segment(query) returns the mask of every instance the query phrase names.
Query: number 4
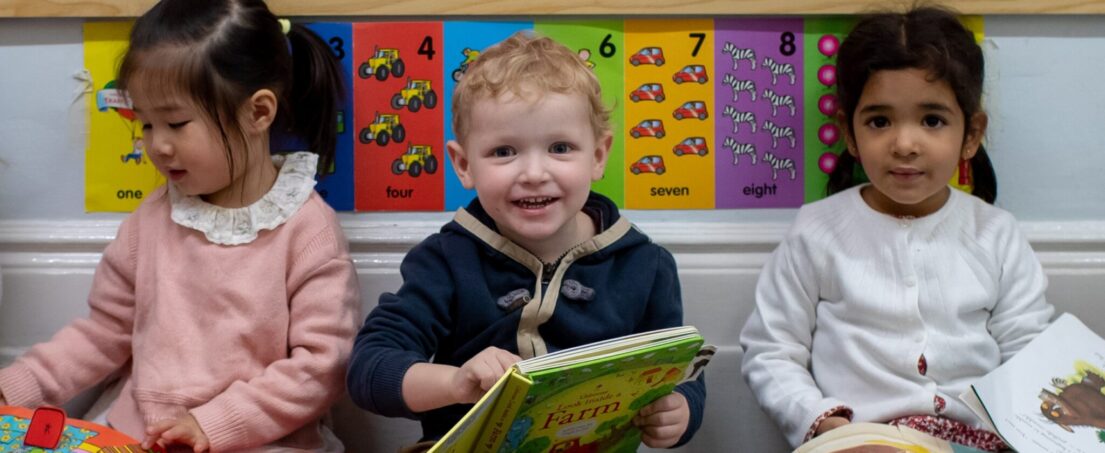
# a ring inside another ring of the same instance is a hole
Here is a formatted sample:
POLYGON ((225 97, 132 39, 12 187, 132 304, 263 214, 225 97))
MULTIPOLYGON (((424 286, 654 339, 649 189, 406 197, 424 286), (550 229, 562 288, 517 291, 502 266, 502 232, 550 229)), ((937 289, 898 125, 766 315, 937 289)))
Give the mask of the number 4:
POLYGON ((433 46, 433 38, 430 36, 425 36, 418 49, 417 54, 426 56, 428 60, 432 60, 436 52, 433 46))

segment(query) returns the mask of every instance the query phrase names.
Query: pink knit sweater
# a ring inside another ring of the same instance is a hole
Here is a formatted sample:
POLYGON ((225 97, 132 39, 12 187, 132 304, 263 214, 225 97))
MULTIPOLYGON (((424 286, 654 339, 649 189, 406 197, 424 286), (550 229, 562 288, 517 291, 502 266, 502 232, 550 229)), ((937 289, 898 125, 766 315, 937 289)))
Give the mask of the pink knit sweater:
POLYGON ((191 412, 210 440, 212 452, 238 450, 266 445, 313 449, 321 445, 318 421, 344 390, 344 375, 359 317, 359 289, 344 237, 333 211, 314 193, 299 210, 277 229, 261 231, 252 243, 230 247, 209 242, 202 233, 171 222, 169 197, 164 187, 149 197, 120 227, 116 239, 108 245, 98 266, 89 299, 90 316, 71 323, 47 342, 34 347, 11 366, 0 371, 0 390, 10 404, 33 407, 45 404, 60 404, 124 366, 126 383, 107 415, 109 423, 125 433, 142 440, 146 424, 191 412))

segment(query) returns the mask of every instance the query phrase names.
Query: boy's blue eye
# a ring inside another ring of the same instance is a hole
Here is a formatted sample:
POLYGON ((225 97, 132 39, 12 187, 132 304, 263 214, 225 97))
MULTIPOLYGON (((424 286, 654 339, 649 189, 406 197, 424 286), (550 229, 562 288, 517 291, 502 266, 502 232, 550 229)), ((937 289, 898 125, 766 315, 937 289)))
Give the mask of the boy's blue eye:
POLYGON ((514 154, 514 150, 509 147, 504 146, 498 147, 493 149, 491 154, 495 157, 508 157, 514 154))
POLYGON ((570 152, 573 149, 571 145, 562 142, 560 143, 555 143, 550 147, 549 151, 555 154, 562 154, 570 152))

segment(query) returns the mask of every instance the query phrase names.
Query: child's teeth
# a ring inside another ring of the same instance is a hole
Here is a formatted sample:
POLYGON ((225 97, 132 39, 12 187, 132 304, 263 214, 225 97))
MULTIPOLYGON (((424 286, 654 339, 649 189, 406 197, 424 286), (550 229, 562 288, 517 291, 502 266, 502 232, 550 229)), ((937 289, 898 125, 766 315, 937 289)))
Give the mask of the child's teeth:
POLYGON ((537 207, 545 205, 551 202, 551 198, 545 197, 540 198, 531 198, 519 200, 519 204, 526 207, 537 207))

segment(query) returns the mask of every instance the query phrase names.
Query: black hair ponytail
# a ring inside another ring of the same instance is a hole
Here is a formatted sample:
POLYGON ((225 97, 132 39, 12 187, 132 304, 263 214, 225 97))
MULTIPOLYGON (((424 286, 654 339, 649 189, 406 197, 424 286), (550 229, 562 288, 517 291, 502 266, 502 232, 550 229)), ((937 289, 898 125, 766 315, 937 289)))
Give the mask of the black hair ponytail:
POLYGON ((347 90, 338 61, 327 44, 316 34, 302 25, 293 24, 287 35, 291 47, 292 65, 292 82, 290 91, 287 96, 291 113, 288 125, 293 132, 306 140, 310 150, 319 154, 318 175, 326 175, 334 161, 337 136, 338 105, 347 90))
POLYGON ((991 204, 996 200, 997 192, 997 187, 996 174, 991 161, 984 147, 980 145, 978 150, 970 161, 971 175, 973 186, 972 194, 991 204))

